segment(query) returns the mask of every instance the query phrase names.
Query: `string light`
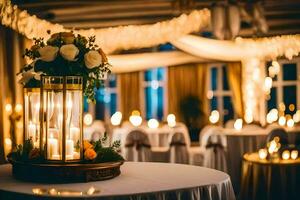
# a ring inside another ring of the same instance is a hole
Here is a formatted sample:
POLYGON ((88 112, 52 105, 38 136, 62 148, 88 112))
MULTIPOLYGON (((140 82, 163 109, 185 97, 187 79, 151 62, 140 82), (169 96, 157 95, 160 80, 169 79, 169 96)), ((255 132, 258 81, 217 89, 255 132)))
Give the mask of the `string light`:
POLYGON ((293 119, 289 119, 288 121, 287 119, 287 127, 291 128, 294 127, 294 123, 293 119))
POLYGON ((287 160, 290 158, 290 151, 288 150, 284 150, 282 154, 282 159, 287 160))
POLYGON ((296 150, 292 150, 290 155, 291 159, 296 160, 298 157, 298 151, 296 150))
POLYGON ((283 116, 279 117, 279 118, 278 122, 280 126, 284 126, 286 122, 286 118, 283 116))
POLYGON ((266 158, 268 154, 267 150, 265 149, 260 149, 258 152, 260 160, 261 159, 266 159, 266 158))

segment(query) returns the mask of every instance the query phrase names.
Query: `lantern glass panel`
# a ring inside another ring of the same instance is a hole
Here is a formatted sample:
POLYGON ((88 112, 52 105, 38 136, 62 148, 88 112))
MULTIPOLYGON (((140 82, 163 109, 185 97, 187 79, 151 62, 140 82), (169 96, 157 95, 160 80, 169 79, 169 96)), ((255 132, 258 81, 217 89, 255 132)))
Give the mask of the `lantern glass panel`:
POLYGON ((34 147, 39 148, 40 128, 40 122, 39 118, 40 110, 40 88, 24 88, 24 131, 25 135, 24 140, 32 139, 32 140, 34 147))
POLYGON ((82 77, 71 76, 63 77, 50 77, 46 76, 42 78, 43 104, 43 135, 46 142, 45 146, 47 153, 47 160, 69 161, 80 160, 82 157, 82 116, 83 108, 82 81, 82 77))

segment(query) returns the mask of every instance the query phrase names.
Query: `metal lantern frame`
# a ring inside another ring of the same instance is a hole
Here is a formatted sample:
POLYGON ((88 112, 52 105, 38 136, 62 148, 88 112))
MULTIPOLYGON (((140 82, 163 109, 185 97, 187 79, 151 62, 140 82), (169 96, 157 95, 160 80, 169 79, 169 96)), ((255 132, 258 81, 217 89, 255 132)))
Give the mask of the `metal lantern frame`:
POLYGON ((83 76, 41 76, 40 99, 40 146, 44 153, 46 162, 56 162, 63 163, 74 162, 78 162, 82 161, 84 157, 83 140, 83 76), (46 98, 44 93, 48 91, 57 92, 62 92, 62 124, 61 139, 58 139, 58 145, 61 146, 61 150, 59 154, 60 155, 59 159, 48 159, 49 148, 48 150, 49 135, 47 113, 47 106, 49 106, 47 96, 46 98), (80 152, 79 150, 80 155, 78 159, 67 159, 66 156, 67 129, 67 93, 71 91, 81 91, 80 99, 79 124, 79 131, 80 129, 79 138, 79 144, 80 152))

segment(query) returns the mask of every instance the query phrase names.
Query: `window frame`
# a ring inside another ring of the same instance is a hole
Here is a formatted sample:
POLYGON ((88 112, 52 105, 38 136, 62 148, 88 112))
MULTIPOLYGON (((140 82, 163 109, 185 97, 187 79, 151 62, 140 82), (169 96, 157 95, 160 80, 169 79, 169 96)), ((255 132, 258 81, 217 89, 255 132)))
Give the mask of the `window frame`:
MULTIPOLYGON (((283 92, 285 86, 296 86, 296 90, 297 98, 296 100, 297 106, 295 109, 295 110, 299 110, 300 108, 300 57, 298 57, 291 60, 285 59, 281 59, 277 60, 280 66, 280 71, 277 76, 277 80, 274 80, 274 78, 272 78, 272 88, 276 88, 277 93, 276 102, 277 103, 276 107, 278 108, 280 103, 283 102, 284 99, 283 92), (296 64, 297 74, 297 80, 283 80, 283 65, 286 64, 293 64, 295 63, 296 64)), ((270 100, 265 100, 265 106, 266 114, 269 112, 268 107, 268 101, 270 100)), ((268 68, 265 69, 268 70, 268 68)))
MULTIPOLYGON (((208 63, 208 70, 207 87, 207 92, 212 91, 213 93, 213 97, 216 97, 217 101, 217 109, 220 115, 219 121, 222 125, 224 122, 224 107, 223 98, 226 97, 230 97, 232 101, 233 95, 233 94, 229 85, 229 90, 223 90, 223 71, 222 69, 223 65, 226 69, 227 68, 227 64, 226 63, 218 62, 216 63, 208 63), (212 68, 217 68, 217 85, 216 90, 213 90, 212 87, 212 73, 212 68)), ((212 98, 207 100, 209 100, 209 109, 208 107, 209 113, 212 111, 210 103, 211 103, 212 99, 212 98)), ((235 118, 237 116, 233 108, 233 118, 235 118)))

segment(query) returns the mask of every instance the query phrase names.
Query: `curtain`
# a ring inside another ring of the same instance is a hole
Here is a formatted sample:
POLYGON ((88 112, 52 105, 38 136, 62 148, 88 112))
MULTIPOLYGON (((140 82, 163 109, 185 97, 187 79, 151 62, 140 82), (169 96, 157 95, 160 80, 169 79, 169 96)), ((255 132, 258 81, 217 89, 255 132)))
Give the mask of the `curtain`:
MULTIPOLYGON (((169 113, 174 113, 179 122, 184 120, 181 112, 180 111, 180 104, 186 97, 190 96, 194 96, 199 98, 201 102, 201 110, 207 115, 208 108, 207 91, 207 68, 206 64, 187 64, 189 65, 174 66, 168 67, 168 107, 169 113)), ((206 123, 207 117, 203 117, 202 123, 206 123)))
POLYGON ((235 112, 238 116, 239 117, 243 118, 244 114, 244 109, 243 102, 242 97, 243 99, 242 90, 242 67, 240 62, 231 62, 227 64, 228 74, 228 79, 229 85, 233 95, 232 96, 233 107, 235 112))
POLYGON ((117 84, 119 95, 120 93, 119 104, 120 104, 119 108, 123 115, 123 120, 128 120, 130 115, 133 110, 139 110, 141 113, 141 108, 142 108, 140 100, 141 89, 140 86, 140 76, 139 72, 130 72, 132 73, 127 73, 119 74, 117 78, 118 82, 117 84))
POLYGON ((6 138, 10 138, 12 141, 12 145, 22 143, 23 136, 22 119, 17 123, 11 124, 9 120, 9 113, 6 112, 5 107, 6 104, 11 104, 13 109, 17 103, 22 103, 22 95, 23 93, 21 85, 17 83, 17 79, 16 74, 25 63, 24 59, 22 57, 23 52, 24 48, 24 37, 9 29, 0 26, 0 92, 0 156, 0 163, 3 163, 5 160, 5 154, 7 154, 9 149, 6 138), (14 129, 14 132, 10 133, 11 125, 14 129))

